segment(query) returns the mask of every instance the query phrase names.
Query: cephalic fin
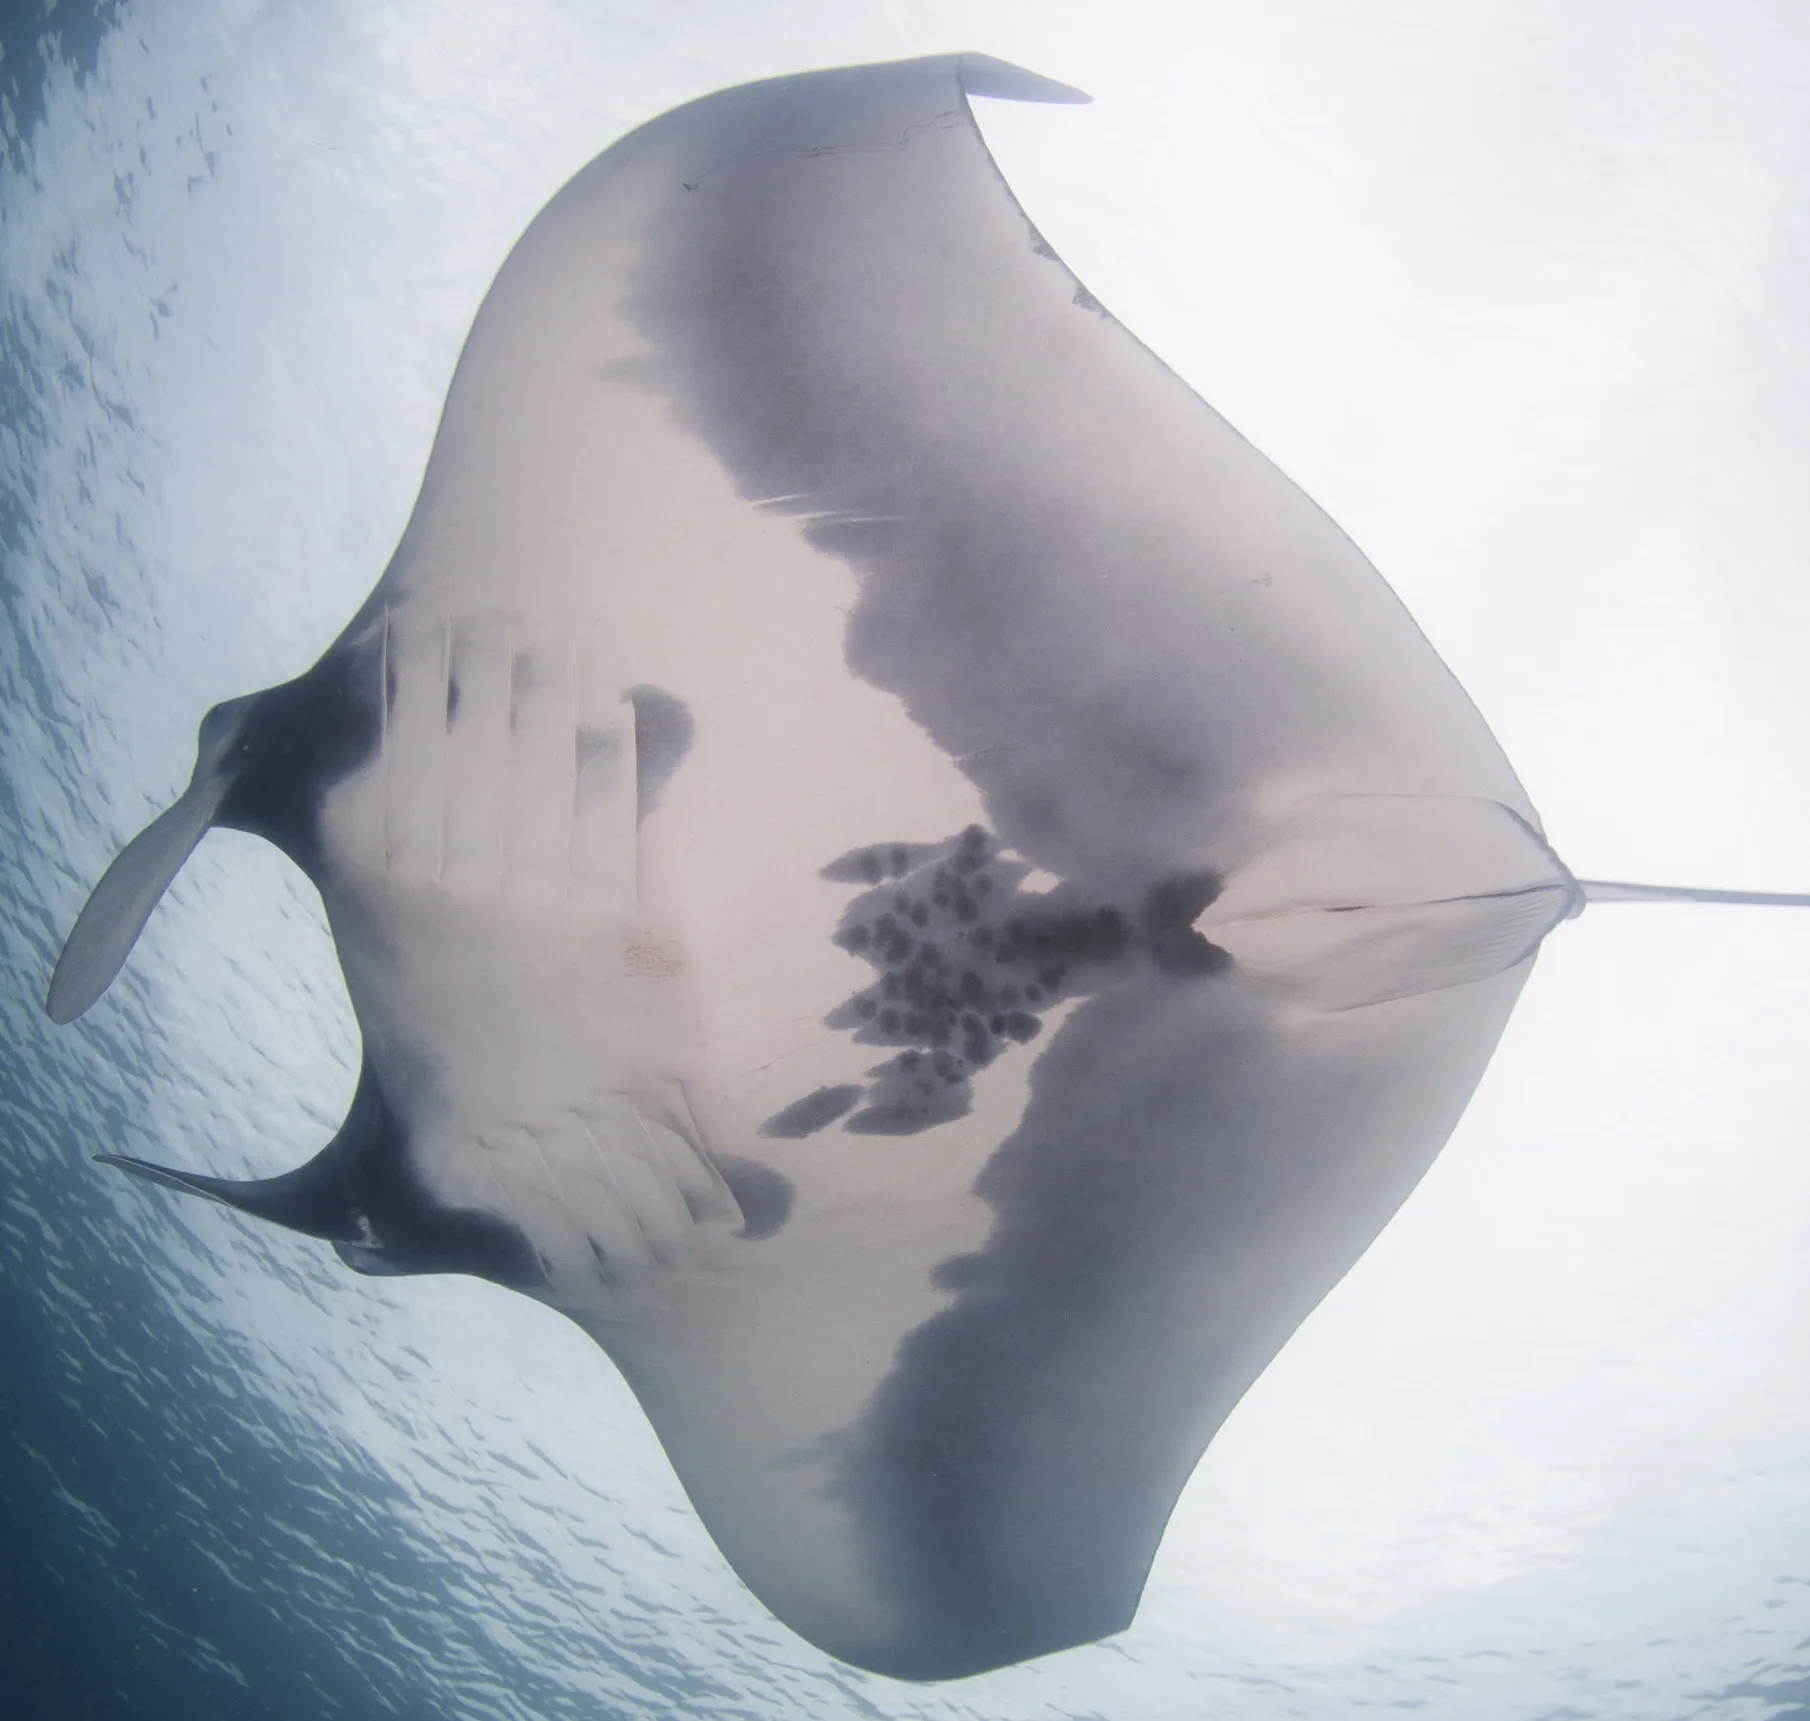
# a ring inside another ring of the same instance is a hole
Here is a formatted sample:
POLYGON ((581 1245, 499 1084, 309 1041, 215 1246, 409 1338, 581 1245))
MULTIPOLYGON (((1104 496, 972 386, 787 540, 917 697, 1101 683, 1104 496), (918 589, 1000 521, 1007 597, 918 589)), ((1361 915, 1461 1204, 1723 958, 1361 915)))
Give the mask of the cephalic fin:
POLYGON ((112 984, 169 884, 215 821, 234 779, 228 761, 250 698, 227 702, 209 712, 201 727, 196 765, 186 791, 120 851, 91 893, 66 940, 47 991, 46 1008, 53 1021, 64 1025, 86 1012, 112 984))
POLYGON ((142 1180, 186 1194, 198 1195, 254 1217, 266 1219, 304 1234, 335 1242, 368 1243, 369 1238, 359 1230, 355 1211, 338 1199, 338 1192, 315 1173, 319 1159, 293 1172, 261 1180, 231 1180, 165 1167, 128 1155, 96 1154, 95 1163, 117 1167, 142 1180))
POLYGON ((101 1154, 97 1160, 164 1188, 205 1198, 304 1235, 332 1242, 347 1264, 364 1273, 391 1274, 453 1272, 473 1274, 518 1290, 536 1290, 543 1280, 532 1246, 517 1228, 495 1214, 453 1207, 436 1200, 423 1186, 412 1165, 405 1131, 367 1058, 344 1125, 318 1155, 297 1169, 265 1179, 235 1180, 177 1170, 125 1155, 101 1154))
POLYGON ((119 853, 90 895, 64 945, 47 991, 46 1008, 53 1021, 64 1025, 86 1012, 112 984, 165 890, 212 824, 225 790, 218 781, 196 782, 119 853))

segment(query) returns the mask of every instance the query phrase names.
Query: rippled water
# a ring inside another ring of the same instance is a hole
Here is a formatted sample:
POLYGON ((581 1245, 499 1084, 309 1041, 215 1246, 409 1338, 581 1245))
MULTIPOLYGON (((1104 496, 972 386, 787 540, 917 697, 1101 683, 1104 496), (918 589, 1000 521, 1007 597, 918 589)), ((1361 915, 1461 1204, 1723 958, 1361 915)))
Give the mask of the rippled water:
POLYGON ((1485 707, 1578 870, 1803 889, 1810 878, 1809 236, 1810 30, 1793 6, 1598 8, 1590 17, 1380 5, 1360 30, 1324 6, 1201 9, 1181 41, 1159 8, 690 4, 678 15, 578 0, 489 8, 367 0, 177 0, 51 11, 58 44, 11 25, 0 80, 14 123, 0 186, 0 473, 5 1199, 0 1208, 0 1711, 22 1717, 1329 1717, 1376 1705, 1476 1718, 1810 1715, 1810 929, 1774 919, 1596 915, 1556 936, 1470 1118, 1422 1192, 1242 1406, 1185 1498, 1135 1628, 1116 1641, 944 1689, 907 1688, 836 1667, 772 1623, 721 1564, 602 1354, 550 1312, 481 1284, 354 1279, 320 1246, 126 1186, 86 1158, 110 1150, 240 1175, 298 1164, 337 1123, 351 1092, 355 1038, 317 905, 272 850, 216 832, 177 882, 114 993, 75 1030, 52 1030, 37 1003, 61 936, 104 862, 186 780, 200 711, 304 668, 372 584, 407 513, 459 339, 508 244, 561 180, 628 125, 703 89, 792 67, 972 45, 1096 87, 1097 116, 987 116, 1010 176, 1092 285, 1318 492, 1386 566, 1485 707))

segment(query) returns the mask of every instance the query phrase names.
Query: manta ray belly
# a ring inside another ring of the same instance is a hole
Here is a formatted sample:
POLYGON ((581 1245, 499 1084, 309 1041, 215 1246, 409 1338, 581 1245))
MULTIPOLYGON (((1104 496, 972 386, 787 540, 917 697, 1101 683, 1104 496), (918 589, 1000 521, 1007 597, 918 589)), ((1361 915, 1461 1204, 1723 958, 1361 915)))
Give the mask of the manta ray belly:
POLYGON ((308 1167, 254 1184, 123 1162, 141 1175, 327 1239, 364 1272, 470 1271, 547 1302, 586 1327, 625 1373, 722 1552, 779 1617, 831 1654, 902 1678, 952 1678, 1103 1636, 1128 1622, 1178 1490, 1237 1399, 1383 1226, 1440 1149, 1482 1072, 1541 937, 1579 898, 1494 738, 1396 599, 1338 528, 1087 295, 1019 209, 986 152, 967 97, 1078 98, 1000 62, 962 55, 785 78, 707 97, 632 132, 572 180, 522 236, 472 327, 411 521, 372 597, 313 670, 209 714, 190 791, 116 861, 71 934, 49 1000, 64 1020, 104 990, 169 878, 212 822, 260 832, 285 848, 321 889, 365 1044, 365 1070, 346 1126, 308 1167))

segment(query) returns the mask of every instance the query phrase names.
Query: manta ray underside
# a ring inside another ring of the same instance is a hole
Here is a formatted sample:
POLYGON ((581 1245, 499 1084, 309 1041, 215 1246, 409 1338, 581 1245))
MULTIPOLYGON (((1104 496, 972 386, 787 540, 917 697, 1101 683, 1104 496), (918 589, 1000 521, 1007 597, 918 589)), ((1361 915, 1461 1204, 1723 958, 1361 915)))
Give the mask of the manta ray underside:
POLYGON ((347 1122, 310 1165, 258 1183, 113 1162, 329 1242, 359 1271, 474 1273, 557 1307, 592 1334, 629 1380, 722 1553, 772 1611, 830 1654, 905 1679, 957 1677, 1103 1636, 1128 1624, 1175 1498, 1222 1419, 1422 1177, 1473 1092, 1543 935, 1583 900, 1483 721, 1377 573, 1323 513, 1094 302, 1028 222, 987 153, 967 98, 1085 99, 1000 61, 962 55, 785 77, 694 101, 622 138, 556 195, 504 263, 460 358, 415 513, 371 597, 313 669, 208 713, 189 789, 114 861, 69 936, 48 1001, 65 1022, 105 991, 169 880, 212 825, 276 842, 320 889, 365 1047, 347 1122))

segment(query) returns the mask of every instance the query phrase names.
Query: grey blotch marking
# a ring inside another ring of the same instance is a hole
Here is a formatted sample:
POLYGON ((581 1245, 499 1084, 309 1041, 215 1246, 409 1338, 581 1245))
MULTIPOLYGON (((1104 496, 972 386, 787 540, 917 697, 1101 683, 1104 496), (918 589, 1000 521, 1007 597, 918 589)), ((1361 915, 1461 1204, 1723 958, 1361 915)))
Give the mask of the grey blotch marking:
POLYGON ((658 805, 671 778, 690 749, 695 733, 695 724, 688 706, 674 695, 654 686, 642 685, 629 689, 626 696, 634 706, 637 771, 637 820, 647 817, 658 805))
POLYGON ((738 1235, 744 1241, 761 1241, 777 1233, 788 1222, 794 1203, 794 1189, 790 1180, 765 1165, 735 1156, 717 1156, 716 1165, 741 1210, 744 1223, 738 1235))
POLYGON ((580 725, 576 738, 577 799, 581 803, 598 793, 604 792, 615 779, 615 762, 621 753, 621 739, 617 732, 580 725))
POLYGON ((787 1106, 760 1126, 760 1135, 774 1139, 803 1139, 843 1117, 862 1097, 863 1089, 856 1084, 820 1088, 787 1106))
POLYGON ((527 652, 517 652, 512 657, 510 667, 510 699, 509 720, 512 731, 518 726, 521 697, 524 691, 531 689, 541 680, 535 661, 527 652))

